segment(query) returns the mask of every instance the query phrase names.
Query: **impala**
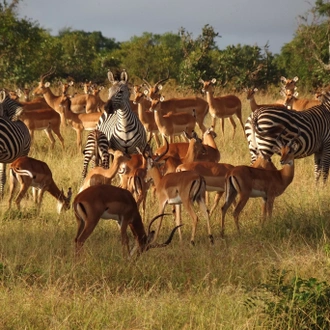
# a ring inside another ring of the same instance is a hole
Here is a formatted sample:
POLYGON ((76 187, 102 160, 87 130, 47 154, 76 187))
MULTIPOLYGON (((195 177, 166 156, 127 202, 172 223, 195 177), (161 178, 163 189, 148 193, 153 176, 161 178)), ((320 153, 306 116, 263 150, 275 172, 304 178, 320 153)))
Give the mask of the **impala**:
POLYGON ((119 168, 122 163, 128 161, 130 158, 130 156, 118 150, 112 152, 113 156, 113 160, 109 169, 105 169, 102 167, 96 167, 90 170, 87 175, 79 191, 80 192, 88 187, 93 185, 106 184, 110 185, 119 168))
MULTIPOLYGON (((199 97, 193 96, 194 97, 177 98, 173 98, 166 100, 162 103, 162 113, 167 114, 171 112, 176 113, 187 113, 191 114, 192 109, 195 109, 196 117, 196 121, 198 126, 203 133, 207 129, 204 125, 204 119, 208 112, 208 103, 204 99, 199 97)), ((153 87, 148 83, 144 80, 146 82, 148 91, 148 97, 152 100, 150 101, 159 99, 160 95, 159 93, 162 88, 161 82, 169 79, 168 77, 156 83, 153 87)))
POLYGON ((259 90, 256 88, 245 88, 244 91, 247 95, 247 99, 250 103, 251 111, 253 112, 262 107, 269 106, 276 106, 283 105, 284 108, 285 106, 285 100, 283 100, 281 104, 257 104, 256 100, 255 99, 255 93, 259 90))
POLYGON ((70 207, 70 202, 72 194, 71 187, 68 191, 67 197, 64 195, 63 190, 59 190, 53 178, 51 170, 45 162, 26 156, 17 159, 10 165, 10 177, 9 208, 10 208, 17 181, 20 183, 20 190, 15 200, 18 209, 20 210, 20 203, 30 186, 33 188, 34 201, 37 205, 37 211, 39 214, 44 193, 47 191, 58 201, 57 208, 58 214, 63 210, 68 210, 70 207))
MULTIPOLYGON (((191 217, 192 223, 191 244, 194 245, 196 231, 198 219, 197 215, 194 210, 193 204, 196 201, 205 217, 207 222, 207 226, 208 234, 211 244, 213 243, 213 237, 211 233, 209 218, 205 202, 205 196, 206 186, 205 179, 197 173, 192 171, 179 173, 170 173, 162 177, 157 161, 164 155, 160 155, 154 159, 149 156, 146 157, 147 163, 147 181, 152 180, 155 186, 156 194, 159 204, 159 210, 163 213, 165 209, 166 205, 175 205, 176 211, 176 222, 178 226, 181 224, 181 217, 180 206, 183 205, 191 217)), ((161 226, 162 218, 157 229, 157 236, 161 226)), ((179 230, 180 241, 182 240, 181 231, 179 230)))
POLYGON ((163 144, 165 144, 164 137, 168 137, 170 142, 171 143, 175 136, 182 135, 182 132, 187 131, 192 131, 195 129, 196 123, 195 109, 191 109, 191 113, 170 113, 165 115, 162 105, 164 98, 163 96, 157 99, 153 99, 151 103, 150 110, 153 111, 156 123, 159 131, 163 137, 163 144))
POLYGON ((283 99, 280 99, 275 102, 278 104, 284 104, 284 103, 286 96, 286 90, 290 90, 290 91, 294 92, 297 88, 296 84, 298 80, 298 77, 296 76, 292 79, 288 79, 283 76, 282 75, 280 79, 281 83, 281 89, 280 93, 283 97, 283 99))
MULTIPOLYGON (((89 113, 98 112, 99 110, 100 100, 101 100, 99 96, 91 94, 90 91, 92 86, 91 82, 85 82, 83 85, 84 90, 84 94, 74 94, 74 98, 72 95, 72 101, 71 110, 72 112, 77 114, 84 113, 89 113)), ((65 89, 64 95, 68 96, 65 89)), ((71 86, 70 83, 69 86, 71 86)))
POLYGON ((155 140, 157 147, 160 147, 160 142, 158 137, 159 131, 158 127, 156 123, 154 113, 151 111, 149 111, 151 105, 150 101, 146 98, 148 91, 143 92, 135 89, 134 92, 134 96, 133 103, 137 104, 138 106, 138 116, 145 129, 147 133, 147 137, 148 141, 152 136, 156 139, 155 140))
POLYGON ((55 71, 52 67, 48 72, 42 75, 41 74, 40 80, 38 85, 34 91, 33 94, 38 95, 43 95, 44 98, 48 105, 49 106, 61 115, 61 125, 65 127, 65 119, 63 110, 61 108, 61 101, 62 103, 64 97, 67 97, 62 95, 58 96, 55 95, 50 88, 50 83, 48 82, 45 83, 44 81, 47 76, 49 76, 55 72, 55 71))
POLYGON ((23 121, 28 128, 31 136, 31 144, 34 139, 34 132, 37 130, 44 130, 51 144, 51 149, 54 149, 55 140, 52 134, 53 131, 60 141, 60 142, 64 150, 64 140, 62 136, 60 131, 61 121, 60 115, 55 111, 50 108, 48 109, 40 109, 32 111, 23 111, 19 118, 19 119, 23 121))
MULTIPOLYGON (((203 134, 203 138, 202 141, 204 152, 197 155, 196 161, 203 161, 220 162, 220 153, 214 139, 215 139, 216 135, 212 127, 206 130, 203 134)), ((166 158, 170 157, 179 159, 180 160, 184 158, 187 153, 189 146, 189 142, 178 142, 176 143, 170 143, 168 148, 168 152, 165 154, 166 158)), ((165 145, 155 150, 155 156, 162 154, 167 147, 166 145, 165 145)))
POLYGON ((212 125, 215 129, 215 124, 216 118, 220 118, 222 122, 222 132, 224 136, 224 119, 228 117, 233 127, 233 137, 235 134, 236 124, 232 116, 236 115, 241 125, 244 133, 244 127, 242 119, 242 105, 240 100, 237 96, 233 95, 227 95, 219 97, 214 97, 214 86, 216 82, 215 77, 211 80, 205 81, 201 78, 199 81, 203 86, 202 91, 206 94, 207 100, 209 107, 209 112, 212 118, 212 125))
POLYGON ((70 97, 65 96, 61 102, 60 107, 62 110, 65 119, 69 124, 76 132, 77 136, 76 142, 79 151, 82 147, 82 134, 84 130, 89 131, 95 130, 100 117, 101 117, 102 113, 98 112, 90 113, 82 113, 78 114, 71 111, 71 105, 72 105, 70 97))
POLYGON ((298 99, 298 92, 296 91, 286 90, 286 98, 284 102, 284 105, 289 109, 296 110, 298 111, 305 110, 314 106, 319 105, 322 103, 318 100, 307 99, 301 98, 303 99, 298 99))
POLYGON ((109 185, 98 185, 91 186, 79 193, 75 198, 73 202, 73 207, 78 226, 77 234, 75 238, 76 253, 80 252, 83 245, 86 240, 92 233, 100 219, 108 220, 112 219, 117 221, 120 227, 122 247, 124 257, 127 252, 130 257, 137 251, 140 254, 152 248, 165 247, 171 243, 176 227, 172 231, 167 241, 161 244, 154 243, 156 239, 154 231, 150 231, 152 223, 163 214, 157 216, 150 222, 147 234, 146 232, 135 200, 129 191, 121 188, 109 185), (129 243, 129 239, 126 231, 129 226, 136 241, 136 246, 130 250, 129 243))
POLYGON ((224 235, 224 227, 226 213, 229 207, 233 202, 238 194, 239 199, 233 214, 238 233, 240 232, 239 223, 239 216, 241 212, 250 198, 259 197, 263 197, 263 223, 267 216, 271 218, 275 198, 283 194, 292 181, 294 176, 294 154, 297 148, 297 142, 301 133, 298 128, 298 134, 285 145, 280 141, 278 136, 277 140, 278 146, 273 147, 281 154, 280 162, 283 167, 281 170, 270 170, 259 168, 254 168, 247 166, 237 166, 228 172, 226 176, 225 192, 226 196, 226 201, 222 207, 221 234, 224 235))

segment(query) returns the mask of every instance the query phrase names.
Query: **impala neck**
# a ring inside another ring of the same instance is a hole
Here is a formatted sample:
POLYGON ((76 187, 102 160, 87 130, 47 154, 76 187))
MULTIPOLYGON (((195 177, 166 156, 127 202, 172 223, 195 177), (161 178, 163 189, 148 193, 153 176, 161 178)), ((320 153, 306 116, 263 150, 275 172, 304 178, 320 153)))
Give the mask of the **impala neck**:
POLYGON ((50 88, 51 87, 46 87, 46 91, 43 94, 45 100, 50 107, 54 109, 57 108, 57 104, 62 98, 62 96, 58 96, 54 95, 50 88))
POLYGON ((294 175, 294 159, 287 164, 286 163, 280 171, 283 183, 287 186, 292 182, 294 175))

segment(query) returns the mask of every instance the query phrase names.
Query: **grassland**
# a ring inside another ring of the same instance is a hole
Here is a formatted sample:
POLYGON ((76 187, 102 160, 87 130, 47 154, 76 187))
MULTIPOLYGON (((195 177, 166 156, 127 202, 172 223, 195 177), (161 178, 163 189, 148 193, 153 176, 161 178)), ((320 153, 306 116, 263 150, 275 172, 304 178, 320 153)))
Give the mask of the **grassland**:
MULTIPOLYGON (((328 281, 330 277, 329 183, 326 187, 316 187, 314 183, 313 158, 297 159, 295 178, 283 195, 276 199, 273 219, 260 226, 261 201, 257 199, 249 201, 241 216, 241 236, 237 234, 230 211, 227 217, 225 239, 220 239, 219 208, 211 220, 215 241, 214 247, 209 245, 205 221, 201 217, 198 228, 195 248, 189 245, 190 221, 186 213, 183 214, 183 245, 176 237, 168 248, 150 250, 139 258, 128 261, 122 257, 119 231, 115 221, 101 221, 86 243, 84 256, 79 261, 74 258, 74 238, 76 231, 76 224, 72 209, 58 216, 56 212, 56 202, 49 194, 45 195, 41 212, 38 217, 31 200, 25 200, 21 213, 16 210, 7 211, 8 190, 1 204, 0 237, 0 329, 122 329, 270 329, 289 328, 298 329, 285 323, 277 323, 264 313, 260 304, 247 309, 246 302, 257 294, 261 283, 270 283, 275 270, 288 271, 288 279, 297 276, 303 279, 315 278, 319 281, 328 281)), ((76 151, 75 132, 67 127, 63 133, 67 149, 62 151, 58 141, 53 151, 48 150, 48 142, 43 132, 36 133, 36 142, 29 155, 44 161, 52 168, 54 178, 60 188, 72 187, 75 195, 78 188, 82 166, 82 155, 76 151)), ((217 143, 221 151, 222 161, 236 165, 249 163, 249 155, 246 141, 241 128, 237 127, 236 137, 232 138, 232 128, 226 120, 224 138, 220 132, 217 122, 217 143)), ((145 222, 158 213, 157 202, 149 196, 145 222)), ((170 218, 165 221, 160 239, 164 239, 169 229, 173 224, 170 218)), ((242 94, 244 121, 250 112, 249 105, 242 94)), ((270 101, 270 96, 258 96, 258 103, 270 101)), ((274 156, 274 162, 278 165, 278 157, 274 156)), ((210 118, 206 118, 206 123, 210 124, 210 118)))

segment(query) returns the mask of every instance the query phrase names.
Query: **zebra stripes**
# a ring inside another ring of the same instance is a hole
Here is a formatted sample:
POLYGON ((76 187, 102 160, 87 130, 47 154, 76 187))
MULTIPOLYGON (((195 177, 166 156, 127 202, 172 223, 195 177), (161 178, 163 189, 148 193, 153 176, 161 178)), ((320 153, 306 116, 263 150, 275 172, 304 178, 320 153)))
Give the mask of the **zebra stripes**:
POLYGON ((245 125, 245 131, 249 145, 252 163, 253 163, 258 152, 271 156, 274 154, 273 146, 277 144, 276 140, 279 130, 285 128, 286 132, 282 140, 287 141, 300 130, 301 134, 299 138, 300 143, 295 153, 295 158, 302 158, 314 154, 314 166, 315 180, 319 181, 321 174, 324 184, 328 178, 330 163, 330 92, 324 95, 322 104, 313 107, 304 111, 296 111, 274 106, 260 108, 250 115, 245 125))
POLYGON ((28 129, 24 123, 18 119, 19 114, 24 110, 19 103, 12 99, 2 91, 0 97, 0 173, 0 197, 3 198, 4 188, 6 180, 6 164, 12 162, 19 157, 28 155, 31 143, 31 138, 28 129))
POLYGON ((84 157, 82 176, 82 180, 84 180, 87 174, 88 163, 92 160, 94 160, 94 166, 100 166, 100 159, 102 164, 101 166, 105 169, 109 169, 109 153, 108 140, 104 133, 97 129, 95 129, 88 134, 85 147, 83 151, 84 157))
POLYGON ((131 109, 129 99, 130 94, 128 84, 128 75, 124 70, 121 75, 120 81, 114 79, 114 77, 111 71, 108 71, 108 80, 113 84, 109 91, 109 97, 104 107, 105 110, 100 119, 97 125, 97 129, 101 131, 107 136, 109 143, 109 148, 131 154, 137 153, 137 146, 142 151, 147 142, 146 133, 144 127, 135 113, 131 109))

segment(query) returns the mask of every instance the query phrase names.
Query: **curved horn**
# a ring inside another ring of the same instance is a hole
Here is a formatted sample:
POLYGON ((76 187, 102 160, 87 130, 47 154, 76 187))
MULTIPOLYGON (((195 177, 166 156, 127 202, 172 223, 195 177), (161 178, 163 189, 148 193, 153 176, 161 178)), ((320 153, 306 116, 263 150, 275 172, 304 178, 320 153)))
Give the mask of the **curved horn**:
POLYGON ((152 135, 151 135, 147 143, 143 149, 141 155, 142 153, 142 155, 147 161, 147 155, 146 157, 145 153, 148 147, 149 150, 150 148, 150 142, 152 138, 152 135))
POLYGON ((171 215, 168 213, 164 213, 160 214, 156 216, 151 220, 149 224, 147 233, 148 235, 149 236, 151 232, 151 227, 154 222, 159 218, 164 216, 165 215, 171 215))
POLYGON ((40 76, 40 81, 43 82, 46 77, 49 76, 55 72, 56 68, 52 67, 51 67, 49 71, 44 74, 40 76))
POLYGON ((168 70, 168 74, 166 78, 160 80, 154 84, 154 88, 155 88, 161 83, 168 80, 170 76, 169 73, 169 68, 168 70))
POLYGON ((173 228, 170 234, 168 239, 164 242, 159 244, 160 243, 153 244, 149 244, 148 247, 149 249, 154 248, 158 248, 165 247, 170 244, 174 236, 175 232, 179 227, 183 226, 183 224, 182 224, 180 225, 179 225, 173 228))
POLYGON ((164 135, 164 139, 166 143, 166 148, 164 152, 159 155, 155 157, 154 161, 156 162, 160 160, 168 151, 169 149, 169 145, 168 141, 164 135))

